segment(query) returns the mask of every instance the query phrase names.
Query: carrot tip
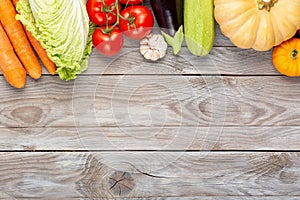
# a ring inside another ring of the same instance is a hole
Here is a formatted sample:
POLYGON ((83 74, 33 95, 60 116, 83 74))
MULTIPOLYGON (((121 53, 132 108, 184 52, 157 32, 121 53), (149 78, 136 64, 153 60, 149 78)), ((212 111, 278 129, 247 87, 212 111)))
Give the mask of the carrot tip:
POLYGON ((21 84, 23 85, 11 85, 14 87, 18 89, 21 89, 25 87, 25 84, 21 84))
POLYGON ((41 77, 41 73, 35 72, 34 73, 32 72, 30 73, 28 73, 30 77, 37 80, 38 79, 41 77))
POLYGON ((5 77, 7 78, 7 82, 12 86, 19 89, 24 88, 26 83, 26 76, 24 76, 20 75, 19 77, 15 76, 14 79, 9 78, 5 77))

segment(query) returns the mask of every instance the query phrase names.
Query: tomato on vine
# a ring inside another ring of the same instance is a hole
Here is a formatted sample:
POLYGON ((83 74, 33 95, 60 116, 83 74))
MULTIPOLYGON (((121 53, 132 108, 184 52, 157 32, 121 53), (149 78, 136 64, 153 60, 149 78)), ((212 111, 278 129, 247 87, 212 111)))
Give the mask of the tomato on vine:
POLYGON ((154 23, 154 17, 151 11, 146 7, 142 5, 135 5, 138 4, 143 3, 143 0, 88 0, 87 5, 86 5, 88 14, 91 21, 98 26, 93 33, 92 38, 92 42, 95 48, 102 54, 108 56, 112 56, 120 52, 124 42, 123 34, 130 38, 135 39, 142 39, 148 35, 152 30, 154 23), (125 5, 125 9, 121 11, 121 3, 125 5))
POLYGON ((154 24, 154 18, 151 11, 146 7, 141 5, 135 5, 126 8, 120 13, 119 26, 124 35, 125 35, 130 38, 135 39, 141 39, 143 38, 151 32, 154 24))
POLYGON ((112 56, 118 53, 121 49, 123 45, 123 40, 124 42, 123 36, 121 31, 118 27, 114 26, 115 27, 105 27, 97 28, 94 32, 92 36, 92 41, 94 46, 98 51, 104 55, 108 56, 112 56))
POLYGON ((99 26, 110 25, 114 24, 117 20, 118 11, 121 7, 120 3, 116 4, 116 0, 88 0, 87 5, 86 3, 87 12, 91 21, 95 24, 99 26), (118 5, 118 9, 117 10, 116 5, 118 5))

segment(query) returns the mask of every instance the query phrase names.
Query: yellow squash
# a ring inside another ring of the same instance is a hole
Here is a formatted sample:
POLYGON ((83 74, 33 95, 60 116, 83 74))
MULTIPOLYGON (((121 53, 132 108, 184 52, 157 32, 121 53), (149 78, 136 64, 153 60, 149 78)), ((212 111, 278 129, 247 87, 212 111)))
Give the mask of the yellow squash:
POLYGON ((300 52, 300 39, 296 38, 292 38, 292 39, 286 41, 274 48, 272 55, 272 58, 273 64, 278 71, 283 74, 289 76, 300 76, 300 60, 299 56, 300 52))
POLYGON ((219 23, 222 33, 228 37, 237 46, 241 48, 252 48, 259 51, 266 51, 292 37, 300 27, 300 0, 214 0, 215 9, 214 12, 216 21, 219 23))

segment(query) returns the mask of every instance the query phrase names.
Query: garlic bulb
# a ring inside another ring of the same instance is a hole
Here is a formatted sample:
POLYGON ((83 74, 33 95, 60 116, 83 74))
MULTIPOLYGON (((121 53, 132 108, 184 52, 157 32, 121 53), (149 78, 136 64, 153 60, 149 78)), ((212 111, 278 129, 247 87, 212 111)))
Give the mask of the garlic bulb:
POLYGON ((168 46, 166 42, 165 41, 163 36, 159 34, 150 34, 140 41, 140 52, 144 57, 145 59, 155 61, 162 58, 166 55, 166 51, 168 46))

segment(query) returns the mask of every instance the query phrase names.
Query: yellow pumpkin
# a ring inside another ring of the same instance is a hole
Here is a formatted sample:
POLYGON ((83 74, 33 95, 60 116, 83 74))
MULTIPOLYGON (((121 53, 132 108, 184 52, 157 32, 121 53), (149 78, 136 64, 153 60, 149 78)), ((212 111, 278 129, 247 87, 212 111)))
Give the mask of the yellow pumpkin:
POLYGON ((272 54, 272 59, 274 67, 281 73, 288 76, 300 76, 300 60, 299 56, 300 52, 300 39, 296 38, 291 39, 284 42, 278 46, 275 47, 272 54))
POLYGON ((300 0, 214 0, 215 8, 214 12, 216 21, 217 21, 223 34, 228 37, 237 46, 241 48, 252 48, 259 51, 266 51, 292 37, 300 27, 300 0))

